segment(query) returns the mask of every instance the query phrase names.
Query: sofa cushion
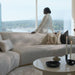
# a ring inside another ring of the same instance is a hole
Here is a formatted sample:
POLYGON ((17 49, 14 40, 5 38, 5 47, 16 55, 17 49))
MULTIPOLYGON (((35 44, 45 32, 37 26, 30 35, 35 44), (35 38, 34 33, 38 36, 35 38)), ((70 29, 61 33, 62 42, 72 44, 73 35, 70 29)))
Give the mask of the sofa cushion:
POLYGON ((64 55, 65 53, 65 45, 37 45, 31 46, 27 46, 21 45, 23 46, 15 46, 14 50, 12 50, 20 54, 20 65, 28 64, 33 62, 35 60, 41 57, 44 57, 56 55, 64 55))
MULTIPOLYGON (((66 49, 66 45, 65 44, 61 45, 41 45, 27 46, 23 46, 25 45, 19 46, 15 46, 14 50, 12 50, 20 54, 20 65, 28 64, 33 62, 35 60, 42 57, 53 56, 61 56, 65 55, 66 49)), ((73 44, 72 46, 72 52, 74 52, 75 54, 75 47, 73 44)), ((70 51, 70 45, 68 45, 68 51, 70 51)))
POLYGON ((17 48, 17 46, 12 50, 20 54, 20 65, 23 65, 32 63, 33 61, 34 60, 41 57, 46 56, 46 52, 48 52, 43 48, 38 47, 37 45, 33 46, 26 46, 22 45, 24 46, 18 46, 17 48))
POLYGON ((15 52, 9 51, 10 52, 6 52, 4 53, 0 52, 0 75, 5 75, 13 69, 19 66, 19 62, 20 58, 19 54, 15 52))

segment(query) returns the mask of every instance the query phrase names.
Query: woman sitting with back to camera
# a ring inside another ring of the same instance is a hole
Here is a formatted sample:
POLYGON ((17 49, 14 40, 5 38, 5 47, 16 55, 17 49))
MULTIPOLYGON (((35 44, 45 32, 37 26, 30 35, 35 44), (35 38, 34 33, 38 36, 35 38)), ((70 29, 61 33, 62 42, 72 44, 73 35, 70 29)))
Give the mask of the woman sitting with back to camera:
POLYGON ((48 29, 50 29, 52 32, 53 33, 52 20, 52 18, 50 14, 51 14, 51 11, 47 6, 44 10, 45 17, 44 15, 43 19, 41 23, 35 31, 31 33, 48 33, 48 29))

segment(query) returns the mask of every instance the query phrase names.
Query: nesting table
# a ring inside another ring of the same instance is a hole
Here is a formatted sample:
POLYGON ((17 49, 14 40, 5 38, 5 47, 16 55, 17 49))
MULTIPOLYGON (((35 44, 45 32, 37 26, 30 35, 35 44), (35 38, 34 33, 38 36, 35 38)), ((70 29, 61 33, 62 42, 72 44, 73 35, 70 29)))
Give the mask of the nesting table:
MULTIPOLYGON (((71 66, 67 65, 65 60, 65 56, 60 57, 61 60, 60 61, 60 66, 56 68, 51 68, 46 66, 46 61, 52 61, 53 59, 53 57, 46 57, 37 59, 33 62, 33 66, 37 69, 43 72, 43 75, 75 75, 75 65, 71 66)), ((72 54, 72 59, 74 59, 75 61, 75 54, 72 54)))

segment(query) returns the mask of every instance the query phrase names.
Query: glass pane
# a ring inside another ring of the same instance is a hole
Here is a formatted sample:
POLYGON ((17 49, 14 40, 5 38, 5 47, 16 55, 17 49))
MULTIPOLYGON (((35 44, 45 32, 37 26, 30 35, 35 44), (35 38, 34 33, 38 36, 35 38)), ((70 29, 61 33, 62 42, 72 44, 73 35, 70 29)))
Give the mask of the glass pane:
MULTIPOLYGON (((51 14, 53 22, 52 21, 53 25, 53 28, 55 32, 61 31, 62 33, 66 31, 67 30, 68 30, 70 35, 71 33, 71 20, 72 14, 72 10, 71 6, 72 8, 71 3, 72 3, 71 0, 38 0, 38 21, 39 19, 38 24, 39 25, 44 15, 43 13, 43 9, 46 7, 49 7, 51 10, 51 14)), ((50 32, 50 31, 49 30, 49 32, 50 32)))
POLYGON ((35 0, 1 0, 1 3, 2 11, 0 11, 1 12, 3 13, 1 15, 2 19, 2 31, 6 31, 17 32, 30 32, 34 30, 35 28, 35 0))

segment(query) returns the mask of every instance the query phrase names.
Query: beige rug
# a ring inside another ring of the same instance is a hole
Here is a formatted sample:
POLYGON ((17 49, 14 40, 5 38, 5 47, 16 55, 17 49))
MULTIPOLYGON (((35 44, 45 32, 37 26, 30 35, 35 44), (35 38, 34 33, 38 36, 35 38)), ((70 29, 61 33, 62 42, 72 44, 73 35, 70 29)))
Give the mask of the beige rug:
POLYGON ((26 66, 17 68, 8 74, 9 75, 42 75, 42 72, 36 69, 31 65, 30 66, 26 66))

